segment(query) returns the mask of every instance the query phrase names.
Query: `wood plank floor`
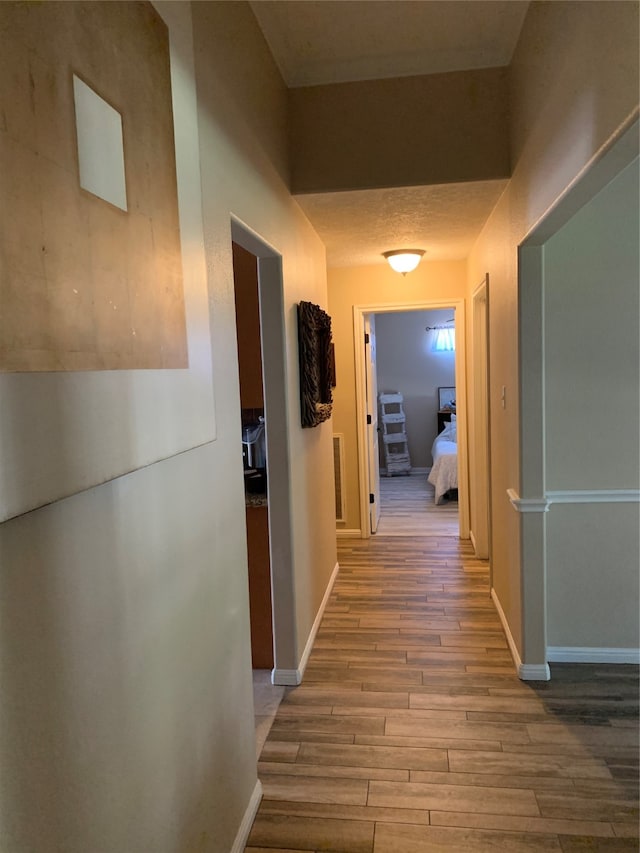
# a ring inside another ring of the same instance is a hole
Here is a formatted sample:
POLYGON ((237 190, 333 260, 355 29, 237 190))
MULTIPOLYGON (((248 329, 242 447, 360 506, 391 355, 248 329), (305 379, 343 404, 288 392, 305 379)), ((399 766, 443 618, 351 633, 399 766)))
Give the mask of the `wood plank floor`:
POLYGON ((458 509, 457 500, 436 506, 434 499, 435 489, 427 482, 427 474, 422 473, 409 476, 381 477, 380 484, 381 512, 377 536, 459 536, 458 509))
POLYGON ((419 853, 444 850, 459 853, 558 851, 569 853, 638 850, 638 673, 635 667, 553 665, 549 684, 523 683, 516 677, 501 628, 488 594, 487 564, 474 558, 469 545, 453 537, 394 537, 339 541, 340 571, 301 686, 287 689, 262 752, 258 770, 265 792, 246 847, 247 853, 328 853, 419 853))

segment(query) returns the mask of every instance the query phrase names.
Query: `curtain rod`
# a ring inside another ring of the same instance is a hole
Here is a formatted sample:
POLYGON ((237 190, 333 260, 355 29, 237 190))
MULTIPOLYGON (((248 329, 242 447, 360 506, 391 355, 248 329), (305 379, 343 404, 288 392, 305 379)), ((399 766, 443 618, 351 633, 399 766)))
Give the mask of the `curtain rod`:
MULTIPOLYGON (((428 326, 424 329, 427 331, 436 330, 441 330, 448 329, 451 327, 447 325, 436 325, 434 326, 428 326)), ((451 319, 446 321, 447 324, 455 322, 455 318, 451 318, 451 319)))

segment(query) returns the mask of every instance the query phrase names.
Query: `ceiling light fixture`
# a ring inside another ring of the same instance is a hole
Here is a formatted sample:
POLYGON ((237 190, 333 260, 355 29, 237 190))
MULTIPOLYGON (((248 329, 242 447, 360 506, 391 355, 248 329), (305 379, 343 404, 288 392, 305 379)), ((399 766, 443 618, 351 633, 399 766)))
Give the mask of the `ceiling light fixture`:
POLYGON ((414 270, 418 265, 422 257, 425 253, 425 250, 417 249, 405 249, 401 250, 386 251, 382 253, 394 271, 401 273, 403 275, 414 270))

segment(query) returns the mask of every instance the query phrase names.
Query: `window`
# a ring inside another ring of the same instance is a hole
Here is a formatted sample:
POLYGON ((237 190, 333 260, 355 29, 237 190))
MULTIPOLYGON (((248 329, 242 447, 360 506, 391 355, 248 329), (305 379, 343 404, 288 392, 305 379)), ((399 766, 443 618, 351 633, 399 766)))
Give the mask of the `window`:
POLYGON ((445 328, 441 327, 436 329, 432 348, 434 352, 455 352, 455 328, 445 328))

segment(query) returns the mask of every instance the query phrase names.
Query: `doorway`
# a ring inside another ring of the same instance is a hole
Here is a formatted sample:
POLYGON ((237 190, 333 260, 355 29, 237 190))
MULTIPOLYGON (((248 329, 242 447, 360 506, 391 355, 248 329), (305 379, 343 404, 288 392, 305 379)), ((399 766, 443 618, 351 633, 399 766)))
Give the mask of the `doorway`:
MULTIPOLYGON (((444 301, 426 301, 418 304, 362 305, 353 307, 354 339, 363 343, 355 350, 359 478, 361 499, 360 504, 361 535, 364 539, 374 534, 378 527, 372 524, 372 518, 377 518, 376 505, 384 507, 381 497, 381 488, 385 487, 385 478, 379 479, 380 458, 373 450, 375 441, 372 437, 372 426, 378 418, 377 400, 372 400, 371 332, 375 330, 375 315, 430 311, 446 311, 452 319, 457 341, 454 359, 457 392, 454 396, 456 403, 456 428, 462 439, 458 444, 457 462, 458 478, 459 537, 469 539, 469 512, 466 413, 465 345, 464 336, 464 299, 444 301)), ((427 470, 414 472, 426 482, 427 470)), ((379 340, 372 350, 375 357, 377 347, 379 359, 379 340)), ((378 387, 377 391, 402 389, 382 389, 378 387)), ((426 328, 423 332, 426 342, 427 334, 426 328)))
POLYGON ((239 244, 232 242, 235 311, 240 393, 245 497, 245 505, 252 665, 254 670, 272 670, 274 662, 272 602, 266 467, 265 414, 262 362, 258 272, 258 258, 239 244))
POLYGON ((367 413, 367 464, 369 481, 373 496, 373 501, 369 495, 369 529, 373 535, 377 532, 381 509, 380 491, 379 438, 380 432, 378 414, 377 351, 375 323, 375 315, 371 314, 364 317, 365 375, 365 401, 367 413))
MULTIPOLYGON (((285 381, 286 363, 281 255, 241 221, 231 218, 231 241, 246 252, 254 256, 257 266, 257 291, 263 399, 265 446, 266 501, 265 528, 261 532, 262 539, 266 544, 269 571, 266 585, 271 597, 270 615, 272 663, 270 667, 270 681, 274 684, 291 684, 290 673, 297 668, 293 586, 292 528, 288 444, 288 427, 286 414, 285 381)), ((242 425, 238 422, 238 444, 242 441, 242 425)))
POLYGON ((449 308, 425 311, 387 312, 375 314, 378 358, 377 362, 380 420, 380 496, 381 518, 377 532, 382 536, 459 536, 454 312, 449 308))

